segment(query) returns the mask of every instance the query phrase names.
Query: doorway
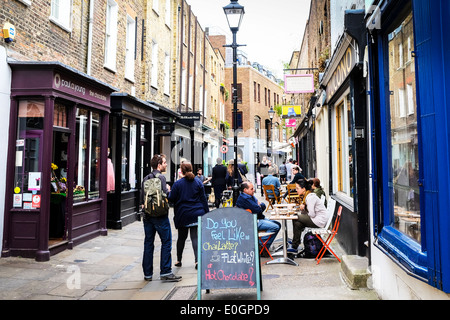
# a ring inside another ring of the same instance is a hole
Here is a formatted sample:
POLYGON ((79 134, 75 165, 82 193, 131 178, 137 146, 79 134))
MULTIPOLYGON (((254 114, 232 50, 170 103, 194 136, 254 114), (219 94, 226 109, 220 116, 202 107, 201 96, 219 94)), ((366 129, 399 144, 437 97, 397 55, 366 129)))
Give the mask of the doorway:
POLYGON ((53 134, 53 146, 51 178, 50 218, 49 221, 49 248, 56 245, 67 242, 67 191, 68 185, 67 181, 68 161, 68 152, 69 138, 70 134, 67 129, 59 128, 54 127, 53 134))

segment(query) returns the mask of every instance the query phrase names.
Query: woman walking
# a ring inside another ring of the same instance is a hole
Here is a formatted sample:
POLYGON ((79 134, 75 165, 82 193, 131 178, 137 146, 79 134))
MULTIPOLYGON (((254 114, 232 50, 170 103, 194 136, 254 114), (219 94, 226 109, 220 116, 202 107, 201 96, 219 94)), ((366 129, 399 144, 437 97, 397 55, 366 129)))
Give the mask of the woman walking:
POLYGON ((180 267, 182 266, 182 257, 186 239, 189 232, 194 252, 195 260, 195 266, 197 269, 197 250, 198 240, 197 235, 198 217, 203 215, 209 211, 209 209, 205 193, 203 183, 195 177, 191 163, 186 161, 181 164, 181 173, 183 177, 174 183, 168 196, 168 200, 174 204, 174 220, 175 226, 178 231, 177 250, 177 261, 175 266, 180 267))

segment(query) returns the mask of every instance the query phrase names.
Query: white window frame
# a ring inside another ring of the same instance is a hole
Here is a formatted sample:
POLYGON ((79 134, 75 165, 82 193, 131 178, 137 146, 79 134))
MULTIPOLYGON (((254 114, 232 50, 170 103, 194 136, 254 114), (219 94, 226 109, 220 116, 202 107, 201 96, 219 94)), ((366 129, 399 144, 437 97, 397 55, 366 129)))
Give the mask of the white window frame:
POLYGON ((182 105, 186 105, 186 91, 187 75, 187 71, 184 67, 182 70, 181 93, 181 103, 182 105))
POLYGON ((171 0, 166 0, 165 9, 165 23, 170 29, 172 24, 172 22, 171 24, 172 18, 172 13, 171 0))
POLYGON ((155 88, 158 88, 158 44, 154 39, 152 42, 152 52, 151 71, 151 86, 155 88))
POLYGON ((190 75, 189 78, 189 85, 188 90, 189 94, 188 101, 188 109, 191 110, 193 109, 193 75, 190 75))
POLYGON ((159 13, 159 0, 153 0, 152 8, 158 15, 159 13))
POLYGON ((51 0, 51 13, 49 18, 51 22, 52 22, 68 32, 72 32, 72 0, 51 0))
POLYGON ((164 94, 171 96, 170 95, 170 54, 166 53, 165 53, 164 72, 164 94))
POLYGON ((117 3, 113 0, 108 0, 107 5, 106 19, 105 48, 105 56, 104 67, 116 73, 116 67, 117 45, 117 37, 118 31, 117 27, 118 21, 118 7, 117 3))
POLYGON ((136 30, 136 21, 132 17, 127 14, 127 19, 126 42, 125 66, 125 78, 130 81, 134 82, 135 60, 135 52, 136 30))

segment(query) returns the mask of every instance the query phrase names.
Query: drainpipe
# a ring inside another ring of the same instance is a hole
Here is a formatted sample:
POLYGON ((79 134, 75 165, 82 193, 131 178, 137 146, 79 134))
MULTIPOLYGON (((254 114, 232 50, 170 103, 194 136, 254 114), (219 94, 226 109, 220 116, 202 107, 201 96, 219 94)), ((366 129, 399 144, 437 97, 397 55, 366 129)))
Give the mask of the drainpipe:
POLYGON ((94 10, 95 0, 90 0, 89 8, 88 29, 88 34, 87 55, 87 62, 86 71, 87 75, 91 75, 92 54, 92 44, 93 30, 94 10))

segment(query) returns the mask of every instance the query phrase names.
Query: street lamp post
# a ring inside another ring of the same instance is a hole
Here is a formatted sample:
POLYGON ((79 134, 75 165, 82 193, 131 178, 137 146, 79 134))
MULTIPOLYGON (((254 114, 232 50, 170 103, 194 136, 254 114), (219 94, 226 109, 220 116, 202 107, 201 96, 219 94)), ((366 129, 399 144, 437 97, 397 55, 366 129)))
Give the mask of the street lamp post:
POLYGON ((231 0, 231 3, 224 7, 223 8, 225 14, 231 31, 233 35, 233 43, 230 45, 225 45, 225 47, 231 47, 233 50, 233 88, 232 92, 233 110, 234 149, 235 156, 234 163, 234 175, 233 196, 233 206, 236 206, 236 202, 239 195, 238 174, 239 176, 238 158, 238 154, 237 147, 238 143, 237 134, 237 126, 238 112, 237 105, 238 101, 237 82, 237 48, 242 45, 237 45, 236 39, 236 35, 239 29, 244 13, 244 7, 239 4, 237 0, 231 0))
POLYGON ((269 140, 270 146, 270 155, 268 156, 272 157, 273 149, 273 136, 272 138, 273 130, 273 120, 275 113, 275 112, 273 108, 274 107, 270 107, 270 110, 268 112, 270 120, 270 142, 269 140))

